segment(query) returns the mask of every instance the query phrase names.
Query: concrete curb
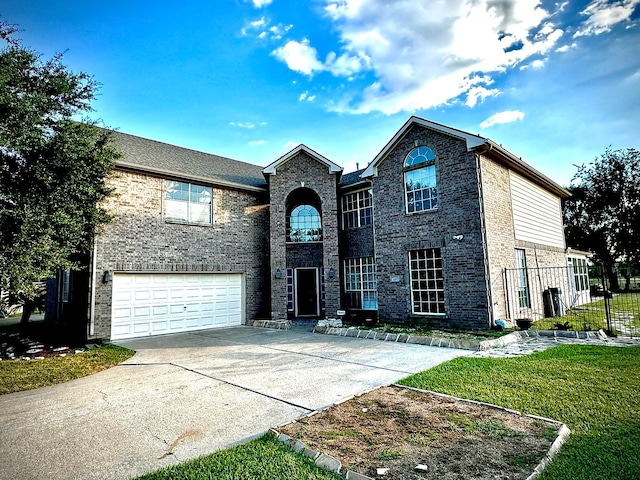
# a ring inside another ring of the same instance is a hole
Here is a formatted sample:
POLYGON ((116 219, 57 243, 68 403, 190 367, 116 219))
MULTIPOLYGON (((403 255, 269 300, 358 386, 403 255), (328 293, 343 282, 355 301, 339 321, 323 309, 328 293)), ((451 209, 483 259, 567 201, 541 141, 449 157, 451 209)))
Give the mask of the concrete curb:
MULTIPOLYGON (((570 429, 563 423, 552 419, 530 414, 524 414, 519 411, 484 402, 466 399, 440 393, 392 383, 390 386, 432 395, 478 406, 486 407, 515 415, 523 416, 553 424, 559 427, 557 436, 547 453, 535 468, 532 474, 528 476, 526 480, 535 480, 549 464, 569 437, 570 429)), ((269 434, 293 450, 311 458, 319 467, 341 474, 348 480, 374 480, 373 478, 351 470, 342 470, 342 465, 339 460, 324 453, 309 448, 302 442, 294 439, 285 434, 280 433, 278 429, 296 422, 297 420, 277 426, 279 427, 269 429, 269 434)), ((330 408, 377 389, 373 389, 345 399, 319 410, 314 411, 301 418, 308 418, 330 408)))
POLYGON ((339 327, 323 326, 314 328, 313 332, 322 334, 399 343, 416 344, 446 348, 454 348, 475 351, 485 351, 517 343, 530 338, 547 339, 555 338, 560 339, 594 340, 607 341, 611 340, 602 329, 596 332, 588 331, 558 330, 524 330, 512 332, 501 337, 482 341, 423 336, 415 335, 386 333, 360 329, 356 327, 339 327))

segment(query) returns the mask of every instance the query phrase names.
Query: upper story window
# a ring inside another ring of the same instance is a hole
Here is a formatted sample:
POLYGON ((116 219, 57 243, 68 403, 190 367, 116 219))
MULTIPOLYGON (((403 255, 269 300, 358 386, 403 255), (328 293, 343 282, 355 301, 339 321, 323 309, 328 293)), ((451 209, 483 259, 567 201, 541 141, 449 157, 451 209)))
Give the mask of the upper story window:
POLYGON ((342 197, 342 225, 343 229, 362 227, 367 226, 372 224, 373 211, 372 204, 372 191, 368 189, 347 194, 342 197))
POLYGON ((317 209, 313 205, 303 204, 296 207, 291 211, 288 220, 287 240, 291 242, 311 242, 322 241, 322 234, 321 217, 317 209))
POLYGON ((428 147, 422 146, 414 149, 408 154, 405 160, 405 190, 406 212, 411 213, 434 210, 438 208, 438 198, 435 162, 435 153, 428 147))
POLYGON ((166 186, 165 219, 168 221, 212 225, 212 188, 204 186, 184 182, 172 181, 167 181, 166 186))

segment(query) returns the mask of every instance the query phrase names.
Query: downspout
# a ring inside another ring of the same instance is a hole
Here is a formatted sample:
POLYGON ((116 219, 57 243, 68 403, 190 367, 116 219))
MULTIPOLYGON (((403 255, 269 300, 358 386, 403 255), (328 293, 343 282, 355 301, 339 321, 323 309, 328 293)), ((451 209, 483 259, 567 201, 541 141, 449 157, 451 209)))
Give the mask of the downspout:
POLYGON ((482 243, 483 257, 485 272, 485 284, 488 306, 488 311, 490 327, 495 326, 492 283, 491 278, 491 274, 488 244, 488 240, 486 226, 486 220, 484 202, 483 184, 482 175, 480 155, 493 150, 493 144, 489 144, 485 149, 474 154, 476 162, 476 167, 478 187, 482 243))
POLYGON ((91 287, 90 304, 90 315, 89 332, 89 336, 93 336, 95 333, 95 318, 96 286, 97 274, 96 270, 97 266, 97 243, 94 239, 94 245, 92 259, 91 287))

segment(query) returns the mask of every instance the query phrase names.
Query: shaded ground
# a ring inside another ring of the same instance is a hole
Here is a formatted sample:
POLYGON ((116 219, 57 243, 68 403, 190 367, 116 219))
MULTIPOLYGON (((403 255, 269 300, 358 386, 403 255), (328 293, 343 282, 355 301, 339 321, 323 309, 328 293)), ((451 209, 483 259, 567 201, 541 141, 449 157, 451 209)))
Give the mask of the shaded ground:
POLYGON ((283 427, 279 431, 303 442, 309 447, 339 459, 344 467, 377 478, 377 468, 389 468, 384 479, 526 479, 548 451, 557 434, 557 425, 502 411, 425 393, 393 387, 382 387, 318 414, 283 427), (422 470, 415 470, 418 465, 427 466, 422 470))

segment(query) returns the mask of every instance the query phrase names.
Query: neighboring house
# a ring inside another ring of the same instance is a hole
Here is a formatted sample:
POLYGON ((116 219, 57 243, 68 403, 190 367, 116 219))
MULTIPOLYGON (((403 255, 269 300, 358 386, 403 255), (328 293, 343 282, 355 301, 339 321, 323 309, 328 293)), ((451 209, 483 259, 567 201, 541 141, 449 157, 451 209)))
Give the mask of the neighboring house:
POLYGON ((535 316, 532 297, 530 267, 566 267, 567 257, 560 204, 567 191, 491 140, 412 116, 364 170, 343 175, 342 167, 302 144, 264 168, 116 132, 113 141, 124 155, 117 165, 117 175, 111 182, 117 193, 107 203, 115 219, 96 240, 89 268, 88 293, 83 290, 89 337, 118 339, 248 323, 261 318, 336 317, 339 310, 346 310, 348 316, 397 322, 424 322, 443 327, 490 328, 496 321, 535 316), (508 271, 517 272, 510 283, 508 271))

